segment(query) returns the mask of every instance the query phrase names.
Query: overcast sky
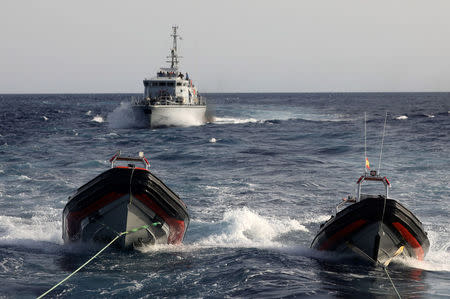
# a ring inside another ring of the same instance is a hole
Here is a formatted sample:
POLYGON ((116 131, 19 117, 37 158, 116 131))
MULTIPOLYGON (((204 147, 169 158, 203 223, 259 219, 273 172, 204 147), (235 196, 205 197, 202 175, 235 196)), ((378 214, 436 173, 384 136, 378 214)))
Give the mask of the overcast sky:
POLYGON ((158 68, 166 65, 165 61, 171 46, 171 26, 177 24, 183 40, 179 44, 179 51, 182 56, 181 69, 188 72, 202 92, 271 92, 438 91, 450 91, 450 0, 379 0, 367 1, 363 0, 257 1, 247 0, 207 1, 151 1, 79 0, 75 1, 53 0, 2 0, 0 6, 0 93, 48 93, 143 92, 142 78, 154 75, 158 68))

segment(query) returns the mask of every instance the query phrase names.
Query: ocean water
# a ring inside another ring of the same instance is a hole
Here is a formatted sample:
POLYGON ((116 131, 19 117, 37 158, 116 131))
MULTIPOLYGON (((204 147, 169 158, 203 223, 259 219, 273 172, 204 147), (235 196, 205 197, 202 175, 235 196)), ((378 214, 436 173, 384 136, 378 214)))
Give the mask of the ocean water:
POLYGON ((129 94, 24 95, 0 95, 0 298, 32 298, 40 295, 64 278, 97 252, 90 247, 64 245, 61 236, 61 217, 66 200, 80 186, 109 167, 108 159, 118 150, 131 155, 144 151, 150 162, 152 171, 188 204, 191 220, 183 245, 150 247, 130 252, 108 250, 51 293, 49 297, 72 298, 160 298, 164 297, 199 298, 247 297, 254 298, 302 297, 326 298, 345 297, 376 298, 395 297, 395 291, 383 270, 361 264, 348 264, 339 255, 311 250, 309 246, 322 221, 327 219, 340 199, 354 191, 356 179, 362 174, 364 163, 364 112, 367 112, 367 153, 372 166, 378 169, 384 114, 388 114, 380 171, 392 182, 391 196, 407 206, 423 222, 431 243, 430 250, 424 261, 398 260, 387 269, 402 298, 431 298, 448 297, 450 293, 450 216, 449 198, 450 93, 400 93, 302 94, 272 93, 268 94, 207 94, 210 110, 216 116, 213 122, 199 126, 150 129, 137 126, 129 110, 129 94))

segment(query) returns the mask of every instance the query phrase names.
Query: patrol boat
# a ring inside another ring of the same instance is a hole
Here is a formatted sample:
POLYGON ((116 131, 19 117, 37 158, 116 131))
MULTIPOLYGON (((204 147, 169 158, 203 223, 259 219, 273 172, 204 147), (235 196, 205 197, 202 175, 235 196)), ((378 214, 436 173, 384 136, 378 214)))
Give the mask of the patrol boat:
POLYGON ((170 63, 170 67, 160 68, 155 77, 143 80, 144 88, 144 94, 143 98, 133 98, 131 104, 138 118, 141 119, 144 113, 144 119, 150 127, 185 126, 200 125, 206 123, 206 102, 203 97, 199 95, 197 88, 189 77, 188 73, 183 74, 179 69, 179 61, 182 57, 178 55, 177 41, 180 37, 177 32, 178 26, 172 26, 173 45, 167 62, 170 63))
POLYGON ((124 249, 130 249, 144 245, 163 244, 180 244, 190 221, 186 206, 181 199, 158 178, 149 171, 149 163, 141 151, 139 157, 124 157, 119 152, 110 159, 111 168, 96 177, 78 189, 76 193, 70 197, 63 211, 63 239, 65 243, 83 242, 100 243, 108 243, 119 236, 114 246, 124 249), (137 166, 136 163, 143 164, 137 166))
POLYGON ((322 224, 319 231, 313 241, 311 247, 319 250, 336 251, 368 261, 376 265, 386 266, 399 254, 422 260, 428 251, 430 244, 422 224, 414 214, 396 200, 389 198, 388 191, 391 185, 388 179, 379 175, 375 169, 365 173, 357 181, 356 197, 350 196, 344 199, 336 208, 336 212, 329 220, 322 224), (367 182, 384 184, 384 194, 374 195, 362 193, 362 185, 367 182))

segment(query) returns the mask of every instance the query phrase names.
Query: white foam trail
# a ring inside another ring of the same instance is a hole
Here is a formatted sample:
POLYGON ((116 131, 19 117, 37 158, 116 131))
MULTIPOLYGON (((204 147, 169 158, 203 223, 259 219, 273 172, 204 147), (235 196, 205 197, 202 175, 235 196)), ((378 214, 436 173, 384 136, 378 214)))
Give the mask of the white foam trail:
POLYGON ((236 124, 251 123, 262 122, 262 120, 258 120, 254 118, 248 118, 244 119, 238 118, 217 117, 215 117, 214 122, 214 123, 223 124, 236 124))
POLYGON ((92 120, 92 121, 100 123, 103 123, 104 121, 103 117, 99 115, 96 115, 92 120))
POLYGON ((214 138, 212 138, 208 141, 211 143, 216 143, 217 141, 217 139, 213 137, 214 138))
POLYGON ((48 121, 48 118, 45 116, 43 116, 44 121, 48 121))
POLYGON ((409 118, 405 115, 400 115, 402 116, 398 116, 394 119, 401 120, 405 120, 409 118))
POLYGON ((332 122, 337 122, 350 121, 355 119, 349 116, 341 114, 323 114, 311 112, 305 112, 297 113, 293 111, 255 111, 252 117, 245 118, 229 117, 215 117, 213 122, 219 124, 232 124, 255 123, 262 123, 267 121, 276 120, 284 120, 297 119, 301 120, 323 122, 323 121, 332 122))

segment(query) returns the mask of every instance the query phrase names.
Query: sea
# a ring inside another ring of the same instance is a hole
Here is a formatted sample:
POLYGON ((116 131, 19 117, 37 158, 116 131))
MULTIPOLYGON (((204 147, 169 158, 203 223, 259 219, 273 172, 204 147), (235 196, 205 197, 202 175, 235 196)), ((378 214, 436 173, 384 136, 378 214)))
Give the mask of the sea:
POLYGON ((0 298, 36 298, 57 284, 96 254, 98 249, 77 244, 64 244, 62 237, 62 212, 68 198, 82 185, 110 167, 109 160, 119 149, 124 155, 136 155, 143 150, 150 163, 150 169, 187 203, 191 219, 182 245, 149 246, 126 252, 108 248, 75 274, 48 294, 49 298, 388 298, 398 298, 395 288, 402 298, 450 298, 450 93, 205 93, 211 120, 203 125, 149 129, 137 124, 130 107, 130 98, 137 94, 0 94, 0 298), (334 253, 312 250, 310 245, 321 223, 328 219, 342 199, 355 191, 357 178, 364 173, 366 151, 372 169, 388 177, 392 184, 390 196, 409 208, 422 222, 430 241, 430 250, 423 261, 400 258, 391 263, 386 270, 363 263, 351 262, 334 253))

